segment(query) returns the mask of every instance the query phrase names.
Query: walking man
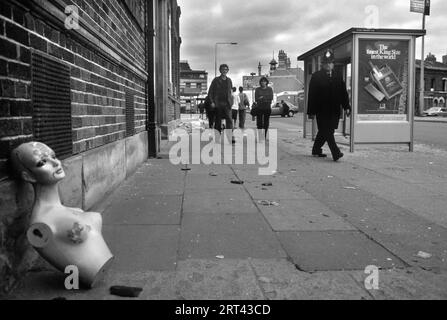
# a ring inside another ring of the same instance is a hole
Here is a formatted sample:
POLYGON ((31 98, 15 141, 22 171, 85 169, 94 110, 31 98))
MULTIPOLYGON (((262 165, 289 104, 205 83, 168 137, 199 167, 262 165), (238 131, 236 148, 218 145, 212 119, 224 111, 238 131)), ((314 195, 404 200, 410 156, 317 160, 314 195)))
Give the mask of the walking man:
MULTIPOLYGON (((232 96, 232 87, 233 89, 232 81, 227 75, 229 71, 229 68, 227 64, 222 64, 219 68, 221 75, 213 79, 209 89, 208 95, 210 99, 212 108, 215 108, 216 113, 215 116, 215 124, 214 128, 221 133, 222 131, 222 119, 225 119, 226 123, 226 131, 229 136, 228 138, 232 137, 232 129, 233 127, 231 115, 231 109, 233 101, 232 96)), ((232 138, 232 142, 234 143, 234 139, 232 138)))
POLYGON ((338 127, 342 108, 347 112, 347 116, 350 116, 351 109, 345 83, 341 75, 334 71, 334 53, 332 49, 326 50, 322 59, 323 68, 319 71, 315 72, 312 76, 309 86, 308 108, 307 115, 312 119, 316 116, 318 132, 312 151, 312 155, 316 157, 328 157, 322 151, 323 145, 327 142, 331 152, 334 161, 338 161, 343 155, 337 145, 333 134, 338 127))
POLYGON ((245 128, 246 112, 247 107, 250 105, 248 97, 243 91, 243 87, 239 87, 239 127, 240 129, 244 129, 245 128))

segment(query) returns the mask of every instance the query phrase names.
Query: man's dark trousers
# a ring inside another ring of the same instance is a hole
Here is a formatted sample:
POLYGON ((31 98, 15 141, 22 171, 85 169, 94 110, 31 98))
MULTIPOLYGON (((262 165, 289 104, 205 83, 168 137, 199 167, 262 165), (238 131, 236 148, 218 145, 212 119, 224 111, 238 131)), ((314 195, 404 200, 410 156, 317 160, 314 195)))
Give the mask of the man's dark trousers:
POLYGON ((215 122, 215 126, 214 128, 221 133, 222 129, 222 119, 225 119, 226 122, 225 129, 229 129, 229 130, 233 129, 233 121, 231 117, 231 106, 230 106, 226 103, 218 102, 216 108, 215 122))
POLYGON ((334 134, 336 126, 337 127, 339 119, 331 117, 326 117, 317 115, 316 117, 318 129, 318 131, 314 145, 312 150, 312 154, 316 155, 322 153, 322 148, 326 141, 330 149, 333 157, 337 157, 340 153, 340 150, 337 145, 335 139, 334 134))
POLYGON ((245 109, 243 110, 239 110, 239 127, 240 129, 244 129, 245 125, 246 115, 246 111, 245 109))

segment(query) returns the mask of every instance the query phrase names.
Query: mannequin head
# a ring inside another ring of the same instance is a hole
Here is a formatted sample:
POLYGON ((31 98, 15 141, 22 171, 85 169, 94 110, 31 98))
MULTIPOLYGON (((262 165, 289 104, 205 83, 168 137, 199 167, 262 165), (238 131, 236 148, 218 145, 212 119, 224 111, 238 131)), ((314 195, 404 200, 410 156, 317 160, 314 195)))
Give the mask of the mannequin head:
POLYGON ((39 142, 27 142, 14 149, 11 154, 11 161, 14 167, 22 179, 33 184, 38 184, 49 185, 57 183, 65 177, 65 173, 60 162, 51 148, 44 144, 39 142))

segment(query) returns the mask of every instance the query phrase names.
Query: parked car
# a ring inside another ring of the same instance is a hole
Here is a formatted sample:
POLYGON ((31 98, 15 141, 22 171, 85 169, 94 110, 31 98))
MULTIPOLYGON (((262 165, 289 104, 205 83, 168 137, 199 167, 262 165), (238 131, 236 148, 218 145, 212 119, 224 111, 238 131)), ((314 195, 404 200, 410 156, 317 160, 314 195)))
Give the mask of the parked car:
POLYGON ((441 108, 441 109, 440 113, 439 111, 437 115, 441 117, 447 117, 447 108, 441 108))
MULTIPOLYGON (((277 102, 272 105, 272 111, 271 115, 273 116, 276 115, 285 116, 283 113, 283 107, 281 102, 277 102)), ((289 111, 287 115, 288 117, 292 117, 299 111, 298 107, 287 101, 284 102, 289 106, 289 111)))
POLYGON ((423 111, 423 116, 437 116, 441 115, 446 112, 447 112, 447 110, 446 108, 436 107, 432 107, 427 110, 423 111))

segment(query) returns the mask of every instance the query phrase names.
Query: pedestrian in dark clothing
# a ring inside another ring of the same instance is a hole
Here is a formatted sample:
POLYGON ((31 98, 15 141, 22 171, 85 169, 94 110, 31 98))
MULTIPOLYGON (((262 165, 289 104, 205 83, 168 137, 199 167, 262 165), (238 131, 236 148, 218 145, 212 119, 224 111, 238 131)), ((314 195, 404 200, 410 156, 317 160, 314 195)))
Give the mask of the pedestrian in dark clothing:
POLYGON ((284 117, 288 116, 289 112, 289 106, 287 105, 288 104, 283 101, 285 100, 281 100, 281 102, 283 109, 283 117, 284 117))
POLYGON ((200 114, 200 119, 203 119, 204 111, 205 107, 204 109, 204 103, 200 103, 198 106, 198 107, 200 114))
POLYGON ((318 133, 312 151, 312 155, 318 157, 328 157, 322 151, 323 145, 327 142, 331 152, 334 161, 338 161, 343 155, 337 145, 333 134, 338 127, 342 107, 347 113, 349 117, 351 109, 345 83, 341 75, 335 72, 334 67, 334 52, 330 49, 325 52, 322 60, 323 68, 313 74, 309 86, 308 108, 307 113, 311 119, 316 118, 318 129, 318 133))
MULTIPOLYGON (((222 74, 218 77, 214 78, 210 86, 209 90, 208 95, 211 101, 211 106, 215 109, 216 113, 215 124, 215 129, 221 133, 222 131, 222 119, 225 119, 227 132, 230 136, 233 128, 233 122, 231 116, 231 107, 233 103, 232 92, 233 85, 232 84, 232 80, 227 76, 229 69, 228 65, 222 64, 219 69, 222 74)), ((235 141, 232 139, 233 143, 235 141)))
POLYGON ((259 136, 259 140, 263 140, 267 135, 269 126, 269 122, 271 113, 271 105, 273 98, 273 92, 272 88, 268 86, 269 82, 266 77, 262 77, 259 82, 260 87, 256 88, 255 93, 255 100, 257 104, 256 114, 257 118, 257 126, 258 132, 260 132, 259 136))
POLYGON ((209 96, 208 95, 205 99, 204 105, 206 112, 207 117, 209 124, 209 129, 214 129, 215 121, 215 108, 212 108, 211 103, 209 96))

